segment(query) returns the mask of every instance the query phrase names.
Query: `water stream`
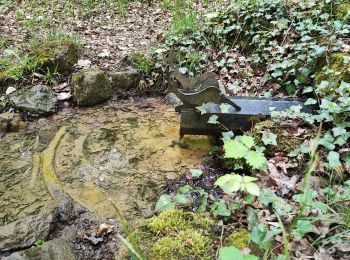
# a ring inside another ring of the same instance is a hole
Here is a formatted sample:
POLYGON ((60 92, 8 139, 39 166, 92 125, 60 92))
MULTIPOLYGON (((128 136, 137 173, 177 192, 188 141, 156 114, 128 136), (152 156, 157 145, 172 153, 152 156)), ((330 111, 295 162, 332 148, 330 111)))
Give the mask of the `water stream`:
POLYGON ((60 189, 96 214, 108 218, 116 217, 115 204, 129 221, 151 216, 159 190, 166 181, 179 177, 193 167, 198 166, 207 153, 210 145, 209 140, 205 137, 186 137, 183 141, 188 145, 188 149, 172 145, 173 140, 179 141, 179 129, 178 116, 171 107, 165 105, 158 99, 146 99, 138 102, 113 102, 97 107, 66 111, 47 119, 41 119, 32 123, 25 129, 17 133, 6 134, 0 140, 0 226, 33 214, 41 213, 53 200, 52 196, 56 189, 60 189))

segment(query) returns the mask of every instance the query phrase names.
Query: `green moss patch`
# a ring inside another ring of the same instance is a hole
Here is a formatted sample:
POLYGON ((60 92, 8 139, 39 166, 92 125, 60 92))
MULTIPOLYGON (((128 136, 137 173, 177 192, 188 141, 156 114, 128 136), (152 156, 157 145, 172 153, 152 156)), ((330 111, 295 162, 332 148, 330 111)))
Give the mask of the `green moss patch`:
POLYGON ((56 72, 63 74, 65 74, 72 70, 73 65, 77 62, 78 58, 77 48, 73 41, 69 40, 56 40, 52 41, 46 41, 34 48, 26 54, 18 58, 17 64, 8 65, 1 70, 0 71, 0 91, 3 92, 6 86, 11 83, 22 80, 26 76, 31 73, 37 71, 45 72, 49 70, 51 73, 56 72))
POLYGON ((214 239, 215 237, 213 233, 214 221, 199 214, 188 212, 183 212, 179 210, 164 211, 160 215, 145 221, 138 226, 134 232, 130 234, 129 239, 133 244, 138 246, 139 250, 144 253, 146 259, 212 259, 214 252, 214 239))
POLYGON ((350 21, 350 3, 343 2, 345 3, 342 3, 337 6, 336 7, 334 11, 335 15, 337 19, 346 21, 350 21))
POLYGON ((327 81, 327 86, 322 89, 321 96, 329 96, 335 93, 336 88, 339 86, 342 81, 346 82, 350 82, 350 54, 341 53, 337 53, 332 55, 330 59, 329 63, 322 67, 316 74, 316 83, 319 84, 323 81, 327 81))
POLYGON ((240 230, 234 231, 233 233, 224 239, 224 246, 233 246, 239 249, 242 249, 248 247, 250 238, 250 234, 248 230, 242 229, 240 230))

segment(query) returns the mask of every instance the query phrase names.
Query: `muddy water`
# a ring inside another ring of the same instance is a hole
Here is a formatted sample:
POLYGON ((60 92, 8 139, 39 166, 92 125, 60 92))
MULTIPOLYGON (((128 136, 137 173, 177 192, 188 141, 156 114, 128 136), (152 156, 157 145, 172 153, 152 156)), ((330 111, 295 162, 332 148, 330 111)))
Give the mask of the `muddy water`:
POLYGON ((198 166, 210 147, 207 137, 189 137, 182 140, 189 145, 187 149, 172 145, 173 140, 178 140, 179 125, 178 116, 173 109, 165 105, 159 99, 149 99, 138 102, 112 103, 98 107, 67 111, 48 119, 38 121, 30 124, 28 128, 18 133, 7 134, 0 139, 0 226, 29 215, 42 212, 48 204, 53 203, 52 190, 58 188, 69 194, 72 198, 103 217, 112 218, 117 216, 116 207, 130 220, 150 216, 159 190, 166 180, 173 179, 187 172, 190 168, 198 166))

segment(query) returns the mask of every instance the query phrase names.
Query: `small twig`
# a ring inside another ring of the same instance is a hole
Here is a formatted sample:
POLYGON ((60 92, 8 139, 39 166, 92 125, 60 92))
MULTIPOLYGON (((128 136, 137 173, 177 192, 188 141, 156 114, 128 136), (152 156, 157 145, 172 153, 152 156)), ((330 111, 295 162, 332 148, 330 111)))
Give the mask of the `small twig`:
POLYGON ((342 200, 337 200, 330 203, 328 204, 331 205, 338 203, 345 202, 350 202, 350 199, 346 199, 342 200))
POLYGON ((225 227, 223 224, 220 237, 220 245, 217 250, 216 253, 215 259, 219 258, 218 257, 219 250, 222 246, 223 239, 224 227, 225 227))

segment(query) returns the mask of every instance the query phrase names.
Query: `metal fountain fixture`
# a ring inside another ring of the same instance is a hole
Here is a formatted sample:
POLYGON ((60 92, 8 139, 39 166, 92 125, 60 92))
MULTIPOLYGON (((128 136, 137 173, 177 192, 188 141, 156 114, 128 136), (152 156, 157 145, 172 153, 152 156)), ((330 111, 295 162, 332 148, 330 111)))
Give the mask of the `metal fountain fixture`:
POLYGON ((189 81, 178 75, 172 74, 169 80, 168 88, 166 93, 173 93, 184 103, 174 109, 180 113, 180 136, 189 135, 217 135, 224 131, 230 130, 233 131, 242 131, 249 130, 257 120, 262 120, 270 117, 272 111, 283 111, 294 106, 301 106, 301 112, 312 113, 318 107, 314 105, 305 105, 303 101, 294 99, 266 98, 231 96, 226 96, 224 89, 217 84, 216 86, 206 86, 207 79, 201 80, 201 76, 205 78, 209 75, 198 76, 196 82, 201 82, 201 90, 197 91, 189 91, 189 87, 184 85, 189 81), (224 128, 217 124, 209 124, 208 121, 212 114, 218 116, 218 121, 227 128, 224 128), (205 112, 204 114, 197 108, 205 103, 205 112), (225 103, 225 108, 224 113, 220 105, 225 103))

